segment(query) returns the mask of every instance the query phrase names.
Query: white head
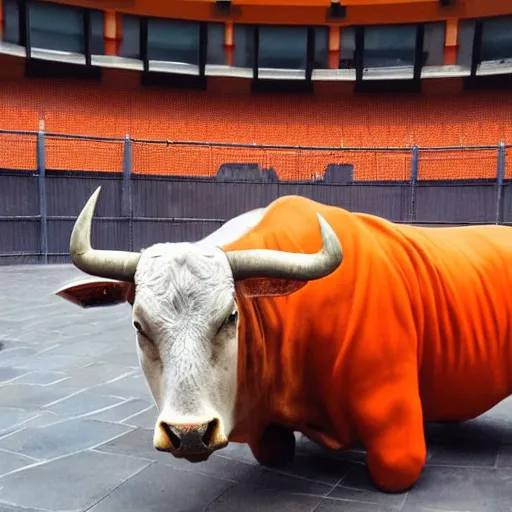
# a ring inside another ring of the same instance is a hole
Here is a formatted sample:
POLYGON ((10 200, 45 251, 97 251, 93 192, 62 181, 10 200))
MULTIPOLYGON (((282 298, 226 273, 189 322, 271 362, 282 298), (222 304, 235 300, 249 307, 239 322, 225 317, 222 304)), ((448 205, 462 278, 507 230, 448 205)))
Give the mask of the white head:
POLYGON ((235 290, 235 281, 252 277, 270 277, 301 281, 318 279, 331 273, 340 265, 343 256, 339 240, 324 219, 318 215, 323 247, 317 254, 299 254, 260 249, 226 252, 218 247, 188 243, 155 244, 141 253, 94 250, 90 244, 91 224, 98 195, 99 188, 85 206, 75 224, 70 242, 71 256, 76 266, 86 272, 106 279, 80 284, 71 284, 58 291, 59 295, 83 306, 116 304, 128 300, 132 305, 132 320, 137 333, 137 342, 140 364, 159 411, 154 433, 154 447, 192 461, 205 460, 212 452, 225 446, 236 423, 236 413, 238 362, 238 330, 239 324, 235 290))
MULTIPOLYGON (((202 452, 208 447, 208 453, 225 445, 230 432, 234 428, 238 362, 237 315, 234 280, 229 263, 224 252, 217 248, 204 248, 190 244, 156 244, 142 253, 135 275, 136 292, 133 307, 133 323, 137 331, 139 357, 141 366, 160 413, 154 433, 154 444, 157 449, 187 454, 197 447, 202 452), (198 439, 198 431, 204 435, 198 439)), ((195 457, 202 458, 203 452, 195 457)))

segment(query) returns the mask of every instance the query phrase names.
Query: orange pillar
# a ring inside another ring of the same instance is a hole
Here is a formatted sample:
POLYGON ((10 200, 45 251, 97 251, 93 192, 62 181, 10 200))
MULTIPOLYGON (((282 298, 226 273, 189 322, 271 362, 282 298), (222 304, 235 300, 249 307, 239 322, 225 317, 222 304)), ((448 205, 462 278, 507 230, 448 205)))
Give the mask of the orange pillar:
POLYGON ((104 12, 104 31, 105 51, 105 55, 116 56, 118 52, 117 50, 118 34, 117 26, 118 24, 118 17, 114 11, 108 10, 104 12))
POLYGON ((224 24, 224 28, 225 32, 224 37, 225 61, 226 65, 231 66, 233 65, 234 45, 234 26, 232 21, 229 21, 224 24))
POLYGON ((329 43, 328 47, 329 51, 329 69, 338 69, 339 65, 340 50, 341 36, 341 28, 337 26, 329 26, 329 43))
POLYGON ((444 65, 454 65, 457 63, 458 45, 458 27, 459 19, 447 19, 446 22, 445 43, 444 48, 444 65))

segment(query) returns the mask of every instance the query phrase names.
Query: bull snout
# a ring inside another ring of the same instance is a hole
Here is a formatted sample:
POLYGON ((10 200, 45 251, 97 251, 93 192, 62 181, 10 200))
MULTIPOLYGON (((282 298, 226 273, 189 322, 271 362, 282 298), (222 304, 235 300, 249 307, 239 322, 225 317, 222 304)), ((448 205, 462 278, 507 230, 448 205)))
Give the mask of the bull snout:
POLYGON ((185 458, 192 462, 197 462, 206 460, 211 453, 227 445, 228 442, 220 427, 220 423, 218 419, 200 423, 186 424, 171 423, 162 419, 157 422, 154 434, 154 446, 157 450, 169 452, 175 456, 181 458, 185 458))

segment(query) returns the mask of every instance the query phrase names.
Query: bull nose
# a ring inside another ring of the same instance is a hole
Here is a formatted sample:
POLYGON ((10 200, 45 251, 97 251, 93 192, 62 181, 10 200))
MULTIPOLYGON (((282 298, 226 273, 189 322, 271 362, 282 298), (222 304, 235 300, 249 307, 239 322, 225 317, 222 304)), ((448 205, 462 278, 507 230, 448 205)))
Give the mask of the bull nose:
POLYGON ((154 445, 157 450, 164 451, 168 451, 176 455, 181 455, 186 456, 190 454, 208 454, 228 443, 220 431, 220 423, 217 418, 207 422, 191 424, 177 424, 168 422, 164 420, 160 420, 156 426, 154 440, 154 445))

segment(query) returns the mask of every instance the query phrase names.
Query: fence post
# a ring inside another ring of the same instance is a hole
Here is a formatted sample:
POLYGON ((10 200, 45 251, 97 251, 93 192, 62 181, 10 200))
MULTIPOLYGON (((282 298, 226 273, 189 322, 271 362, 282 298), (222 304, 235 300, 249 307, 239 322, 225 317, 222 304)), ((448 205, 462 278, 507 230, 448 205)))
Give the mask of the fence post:
POLYGON ((505 146, 504 142, 500 142, 498 149, 497 170, 497 185, 496 212, 495 223, 500 225, 503 221, 502 202, 503 185, 505 170, 505 146))
POLYGON ((129 246, 129 250, 133 252, 133 230, 132 221, 133 215, 132 192, 132 182, 131 178, 132 172, 132 142, 129 134, 125 135, 123 154, 123 170, 122 193, 122 216, 128 219, 129 246))
POLYGON ((419 149, 417 145, 413 145, 411 152, 411 174, 410 178, 411 186, 411 193, 410 216, 410 222, 413 223, 416 221, 416 195, 418 175, 419 157, 419 149))
POLYGON ((46 173, 46 164, 45 149, 44 120, 40 120, 39 125, 39 129, 37 137, 36 152, 36 157, 38 173, 39 210, 40 216, 40 252, 42 256, 44 265, 48 263, 48 247, 47 224, 47 208, 46 183, 45 179, 46 173))

